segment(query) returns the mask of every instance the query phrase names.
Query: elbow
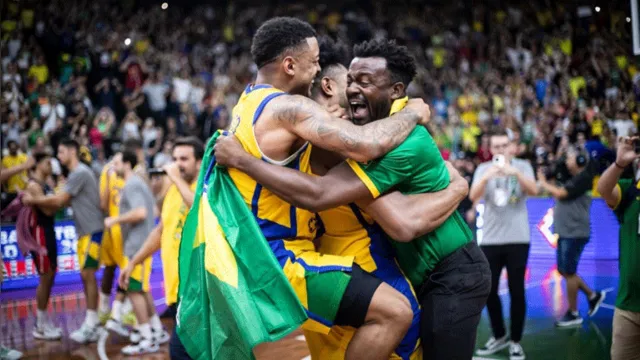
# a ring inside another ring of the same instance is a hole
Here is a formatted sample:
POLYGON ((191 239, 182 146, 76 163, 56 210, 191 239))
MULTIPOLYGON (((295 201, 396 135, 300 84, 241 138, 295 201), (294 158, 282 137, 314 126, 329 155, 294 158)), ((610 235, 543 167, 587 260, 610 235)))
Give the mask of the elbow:
POLYGON ((298 208, 306 210, 310 212, 315 213, 326 210, 330 207, 328 205, 323 203, 320 197, 305 196, 291 201, 292 205, 298 208))
POLYGON ((418 223, 418 220, 403 221, 399 222, 394 226, 388 229, 388 235, 396 241, 405 243, 410 242, 417 237, 421 235, 420 234, 418 223))
POLYGON ((360 153, 351 152, 346 156, 349 158, 357 162, 362 163, 366 163, 366 162, 374 160, 380 156, 377 151, 368 151, 365 153, 360 152, 360 153))

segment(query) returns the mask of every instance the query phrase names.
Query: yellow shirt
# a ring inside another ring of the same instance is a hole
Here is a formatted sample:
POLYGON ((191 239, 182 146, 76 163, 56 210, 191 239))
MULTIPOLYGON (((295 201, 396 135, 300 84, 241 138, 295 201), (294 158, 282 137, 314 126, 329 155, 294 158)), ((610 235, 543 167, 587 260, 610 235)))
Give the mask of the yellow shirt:
POLYGON ((44 84, 47 82, 49 74, 48 69, 46 65, 34 65, 29 68, 28 75, 29 78, 33 76, 35 76, 40 84, 44 84))
MULTIPOLYGON (((26 184, 27 170, 14 175, 7 180, 7 192, 12 193, 16 193, 26 188, 26 184)), ((5 156, 2 160, 2 165, 4 169, 10 168, 24 164, 27 160, 27 154, 20 153, 14 156, 10 155, 5 156)))
POLYGON ((462 113, 461 118, 464 123, 472 125, 477 125, 478 119, 478 113, 475 111, 466 111, 462 113))
POLYGON ((574 98, 578 98, 579 93, 580 89, 582 89, 586 88, 586 82, 583 76, 576 76, 578 77, 574 77, 569 80, 569 86, 572 94, 574 98))
POLYGON ((100 176, 99 183, 100 191, 101 193, 106 190, 107 184, 107 178, 109 181, 109 185, 108 216, 117 216, 119 212, 120 193, 125 184, 125 180, 113 172, 109 173, 107 168, 105 167, 102 172, 100 176))
MULTIPOLYGON (((180 193, 175 185, 171 185, 165 197, 162 208, 161 217, 163 228, 161 239, 161 258, 162 258, 165 287, 165 300, 168 305, 175 304, 177 300, 179 282, 177 257, 179 252, 182 230, 189 210, 184 202, 180 193)), ((190 189, 195 192, 197 181, 195 181, 191 184, 190 189)))

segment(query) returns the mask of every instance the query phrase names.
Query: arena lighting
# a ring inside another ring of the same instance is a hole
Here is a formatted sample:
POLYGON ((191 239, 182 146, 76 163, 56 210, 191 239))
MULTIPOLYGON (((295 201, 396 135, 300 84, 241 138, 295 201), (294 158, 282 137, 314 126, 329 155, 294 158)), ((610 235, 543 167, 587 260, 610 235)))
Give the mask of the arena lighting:
MULTIPOLYGON (((639 25, 640 27, 638 16, 638 0, 630 0, 631 14, 632 33, 633 49, 634 55, 640 55, 640 36, 639 25)), ((627 22, 629 22, 629 18, 627 18, 627 22)))
POLYGON ((596 12, 600 12, 601 8, 598 6, 596 6, 595 9, 596 12))
POLYGON ((626 22, 629 22, 627 23, 631 22, 631 18, 630 17, 626 17, 626 22))
POLYGON ((129 46, 131 44, 131 40, 130 38, 126 38, 124 41, 125 46, 129 46))
POLYGON ((163 2, 161 6, 162 10, 166 10, 168 8, 168 4, 167 2, 163 2))

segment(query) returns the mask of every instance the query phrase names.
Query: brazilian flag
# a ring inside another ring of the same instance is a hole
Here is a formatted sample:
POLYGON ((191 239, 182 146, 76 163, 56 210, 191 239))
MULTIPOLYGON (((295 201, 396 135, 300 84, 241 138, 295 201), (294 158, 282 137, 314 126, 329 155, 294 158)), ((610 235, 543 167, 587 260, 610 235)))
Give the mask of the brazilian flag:
POLYGON ((255 219, 225 169, 214 165, 213 146, 220 133, 216 133, 208 142, 203 160, 193 205, 187 217, 183 230, 179 258, 179 270, 180 282, 177 327, 178 336, 192 359, 210 359, 231 360, 254 359, 252 348, 260 343, 278 340, 299 327, 307 318, 305 311, 281 269, 255 219))

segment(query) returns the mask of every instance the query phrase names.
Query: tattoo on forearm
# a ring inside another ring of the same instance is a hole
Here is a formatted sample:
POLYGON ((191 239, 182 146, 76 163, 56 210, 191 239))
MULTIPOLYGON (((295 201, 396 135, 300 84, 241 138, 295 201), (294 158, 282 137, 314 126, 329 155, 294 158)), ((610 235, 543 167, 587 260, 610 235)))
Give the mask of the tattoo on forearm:
POLYGON ((287 97, 287 102, 274 104, 273 116, 277 122, 286 122, 292 125, 296 125, 305 122, 305 126, 308 130, 310 137, 327 140, 324 145, 329 151, 355 151, 383 153, 388 151, 402 143, 417 123, 418 116, 412 113, 400 112, 395 114, 385 121, 376 121, 365 126, 340 126, 339 122, 333 121, 321 106, 309 99, 297 96, 287 97))

